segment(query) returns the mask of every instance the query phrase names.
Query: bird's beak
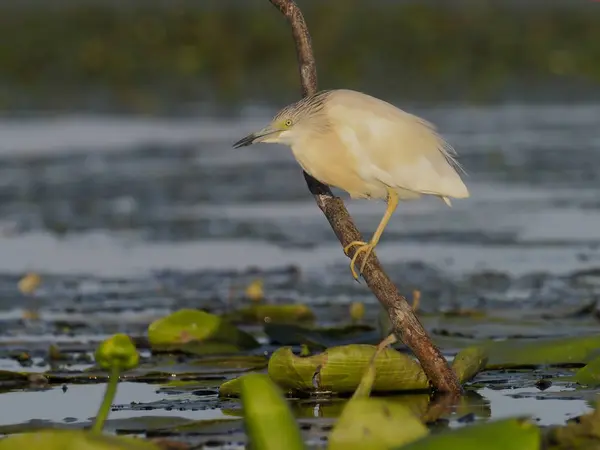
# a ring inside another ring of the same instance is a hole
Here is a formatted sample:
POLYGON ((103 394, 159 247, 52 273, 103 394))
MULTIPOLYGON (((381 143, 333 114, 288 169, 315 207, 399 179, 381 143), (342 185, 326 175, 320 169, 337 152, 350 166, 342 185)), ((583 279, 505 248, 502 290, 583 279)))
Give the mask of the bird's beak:
POLYGON ((251 145, 255 143, 263 141, 266 137, 272 135, 280 130, 273 129, 273 128, 269 126, 255 133, 253 133, 241 139, 234 144, 233 143, 233 148, 237 148, 251 145))

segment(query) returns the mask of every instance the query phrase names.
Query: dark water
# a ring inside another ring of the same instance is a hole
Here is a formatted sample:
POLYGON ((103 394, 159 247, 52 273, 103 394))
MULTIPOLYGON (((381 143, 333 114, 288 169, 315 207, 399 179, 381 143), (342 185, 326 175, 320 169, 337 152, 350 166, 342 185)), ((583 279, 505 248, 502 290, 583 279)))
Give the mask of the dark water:
MULTIPOLYGON (((307 192, 301 172, 287 148, 265 145, 233 150, 231 143, 265 124, 273 111, 249 108, 242 119, 193 118, 166 120, 76 116, 0 122, 0 320, 2 324, 0 369, 18 370, 18 364, 8 357, 18 348, 41 354, 50 342, 83 348, 118 330, 141 336, 150 321, 180 307, 228 303, 250 279, 264 276, 267 298, 322 305, 324 317, 334 318, 331 308, 357 300, 370 304, 369 317, 377 316, 376 299, 350 276, 348 262, 327 223, 307 192), (33 298, 25 298, 17 291, 17 279, 30 270, 41 274, 44 282, 33 298), (43 320, 25 325, 20 317, 33 304, 43 320), (79 331, 61 332, 60 322, 80 324, 79 331)), ((581 271, 600 268, 600 104, 539 106, 507 105, 472 108, 451 105, 411 110, 433 121, 459 152, 472 198, 454 202, 451 209, 433 198, 401 204, 376 251, 391 276, 407 295, 415 288, 423 292, 421 307, 427 312, 455 307, 539 311, 583 306, 600 293, 599 273, 581 271)), ((104 386, 71 386, 65 393, 58 387, 43 391, 2 393, 14 408, 0 410, 0 425, 18 424, 34 419, 80 424, 94 415, 104 386)), ((155 416, 207 420, 224 416, 215 396, 203 400, 186 390, 169 395, 154 385, 130 383, 120 386, 112 419, 155 416), (157 409, 142 410, 131 407, 131 402, 152 403, 157 409), (201 399, 207 408, 185 406, 201 399), (160 406, 168 398, 171 410, 160 406)), ((484 388, 478 392, 496 418, 518 413, 534 413, 543 424, 562 423, 568 417, 586 412, 584 399, 535 401, 536 387, 526 383, 513 392, 484 388)), ((373 232, 385 208, 384 203, 354 201, 346 203, 360 228, 366 236, 373 232)), ((567 326, 536 326, 533 335, 566 335, 596 330, 596 321, 592 320, 567 326)), ((508 325, 494 328, 476 327, 469 331, 475 337, 500 337, 524 332, 508 325)), ((319 416, 317 406, 309 404, 305 417, 319 416)), ((48 369, 41 359, 28 371, 48 369)))

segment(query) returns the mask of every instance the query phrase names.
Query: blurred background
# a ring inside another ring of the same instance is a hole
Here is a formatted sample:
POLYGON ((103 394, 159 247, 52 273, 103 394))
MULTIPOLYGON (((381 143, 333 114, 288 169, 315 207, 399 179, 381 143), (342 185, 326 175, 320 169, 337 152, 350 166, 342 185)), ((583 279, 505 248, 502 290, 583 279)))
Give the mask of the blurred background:
MULTIPOLYGON (((338 242, 307 191, 300 169, 287 149, 274 145, 232 150, 231 143, 266 123, 279 108, 299 98, 299 84, 295 50, 287 22, 267 0, 126 1, 74 0, 2 0, 0 10, 0 268, 7 292, 15 290, 15 277, 31 270, 62 281, 68 277, 142 278, 181 281, 176 274, 214 270, 289 270, 302 275, 299 282, 271 284, 272 293, 313 301, 375 300, 365 286, 353 282, 338 242)), ((600 3, 585 0, 483 1, 299 0, 312 34, 321 88, 350 88, 373 94, 432 121, 459 152, 473 198, 455 202, 452 210, 434 199, 401 204, 377 251, 393 279, 404 289, 421 288, 424 308, 457 303, 469 306, 499 302, 576 303, 597 293, 600 253, 600 3), (577 274, 588 271, 584 290, 577 274)), ((384 210, 384 203, 352 201, 348 205, 365 237, 373 232, 384 210)), ((195 287, 207 295, 226 292, 236 276, 225 271, 223 276, 195 287)), ((14 298, 8 295, 1 300, 10 309, 14 298)), ((158 295, 157 304, 169 304, 158 295)))

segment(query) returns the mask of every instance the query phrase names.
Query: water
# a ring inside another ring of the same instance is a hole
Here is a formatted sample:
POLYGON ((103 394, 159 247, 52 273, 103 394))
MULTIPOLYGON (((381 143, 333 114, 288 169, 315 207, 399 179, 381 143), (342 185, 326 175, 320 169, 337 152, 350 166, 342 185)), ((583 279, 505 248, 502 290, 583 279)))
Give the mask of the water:
MULTIPOLYGON (((53 118, 1 119, 0 124, 0 316, 3 327, 0 343, 0 369, 19 370, 11 354, 25 349, 40 359, 51 341, 67 351, 85 351, 109 334, 120 331, 142 336, 148 323, 174 309, 227 303, 253 277, 264 276, 267 297, 322 305, 325 317, 332 307, 356 300, 377 303, 367 287, 352 280, 346 259, 327 222, 308 193, 301 173, 288 148, 264 145, 232 150, 231 143, 266 124, 274 110, 249 108, 238 118, 135 119, 127 117, 66 116, 53 118), (16 282, 25 271, 39 272, 45 281, 34 297, 26 298, 17 291, 16 282), (35 306, 43 321, 22 322, 23 312, 35 306), (72 326, 68 332, 61 331, 63 322, 72 326)), ((454 201, 451 210, 438 200, 429 199, 401 204, 376 250, 388 273, 407 295, 414 287, 423 291, 422 309, 429 312, 451 307, 532 310, 580 307, 600 292, 598 272, 582 273, 600 267, 600 146, 600 104, 508 105, 477 107, 454 105, 412 109, 433 122, 458 150, 472 198, 454 201)), ((103 385, 91 386, 70 385, 64 394, 59 386, 47 390, 1 394, 15 406, 0 415, 0 425, 15 425, 32 419, 83 425, 94 414, 103 385)), ((587 400, 540 400, 514 397, 515 392, 537 393, 535 386, 511 390, 481 389, 479 393, 495 418, 523 412, 535 415, 543 425, 558 423, 589 410, 587 400)), ((185 419, 221 418, 221 407, 214 398, 208 411, 167 410, 159 405, 148 414, 121 407, 132 402, 153 403, 165 397, 152 384, 124 383, 118 394, 113 419, 134 418, 154 414, 185 419)), ((365 237, 373 232, 386 206, 382 202, 347 201, 348 208, 365 237)), ((540 335, 561 335, 560 328, 542 325, 535 330, 540 335)), ((28 372, 48 369, 41 358, 28 372)), ((508 335, 515 330, 500 325, 493 332, 508 335)), ((575 322, 561 331, 566 335, 583 325, 575 322)), ((175 406, 187 399, 170 397, 175 406)), ((594 330, 593 318, 583 328, 594 330)), ((490 332, 479 328, 474 334, 490 332)))

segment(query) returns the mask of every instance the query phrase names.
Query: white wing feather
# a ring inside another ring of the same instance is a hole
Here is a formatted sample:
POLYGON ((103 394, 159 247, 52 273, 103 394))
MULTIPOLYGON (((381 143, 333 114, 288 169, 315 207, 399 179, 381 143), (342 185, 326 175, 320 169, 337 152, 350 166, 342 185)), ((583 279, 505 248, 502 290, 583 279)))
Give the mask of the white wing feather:
POLYGON ((458 172, 465 172, 456 159, 456 151, 436 131, 432 124, 418 117, 403 111, 386 102, 356 91, 340 90, 332 93, 328 100, 327 112, 341 140, 349 147, 361 164, 360 172, 362 177, 369 182, 378 181, 394 188, 443 197, 448 204, 446 197, 465 198, 470 195, 458 172))

